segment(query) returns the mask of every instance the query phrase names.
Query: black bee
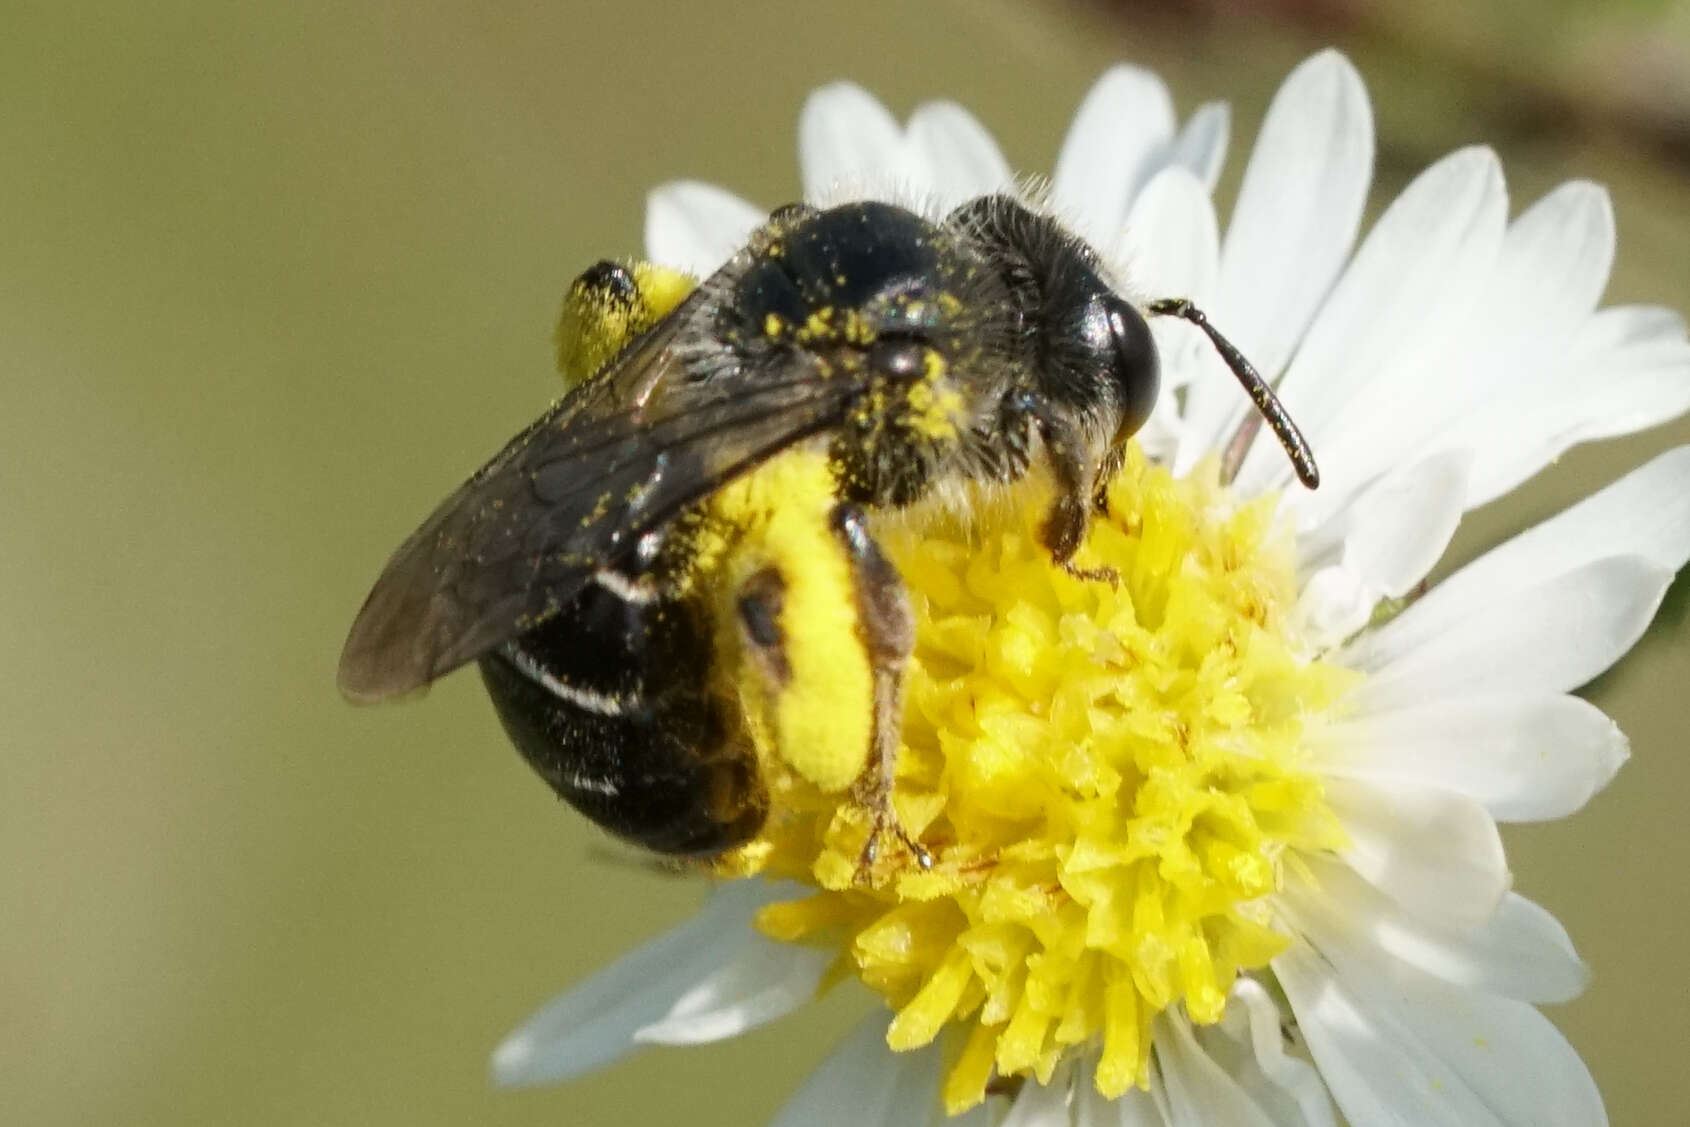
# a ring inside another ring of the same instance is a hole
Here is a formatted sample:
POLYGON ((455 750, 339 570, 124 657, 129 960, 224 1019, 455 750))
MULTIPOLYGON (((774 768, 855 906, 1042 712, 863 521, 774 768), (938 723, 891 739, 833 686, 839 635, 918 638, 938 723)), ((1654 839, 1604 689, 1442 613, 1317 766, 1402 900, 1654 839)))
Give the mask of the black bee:
POLYGON ((1158 358, 1144 313, 1180 316, 1203 328, 1239 377, 1311 488, 1318 478, 1310 452, 1264 381, 1186 300, 1155 301, 1142 312, 1113 289, 1095 252, 1052 219, 1005 195, 967 202, 937 223, 887 203, 782 207, 724 267, 685 295, 655 296, 649 271, 602 262, 578 280, 561 329, 560 354, 579 382, 438 508, 390 560, 353 625, 338 671, 342 690, 359 701, 402 695, 476 659, 507 732, 534 768, 570 803, 608 830, 663 853, 713 855, 755 837, 769 809, 761 755, 774 754, 805 781, 834 794, 852 786, 875 822, 864 856, 893 821, 887 796, 899 729, 901 668, 913 645, 913 625, 899 576, 872 536, 879 516, 1044 471, 1055 487, 1040 535, 1055 562, 1070 569, 1105 481, 1157 400, 1158 358))

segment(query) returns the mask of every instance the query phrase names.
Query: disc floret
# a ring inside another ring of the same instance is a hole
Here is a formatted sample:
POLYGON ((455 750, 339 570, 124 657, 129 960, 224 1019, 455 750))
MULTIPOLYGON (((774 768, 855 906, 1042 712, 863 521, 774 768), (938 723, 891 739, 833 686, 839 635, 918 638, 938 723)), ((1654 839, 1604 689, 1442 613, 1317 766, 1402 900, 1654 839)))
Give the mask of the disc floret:
POLYGON ((1275 924, 1271 898, 1298 852, 1336 849, 1343 837, 1303 752, 1310 729, 1335 711, 1353 675, 1308 656, 1296 637, 1294 548, 1274 498, 1235 501, 1210 466, 1179 480, 1131 449, 1077 560, 1080 569, 1113 569, 1117 583, 1078 577, 1053 563, 1037 537, 1038 504, 988 506, 974 522, 888 527, 882 540, 905 578, 919 620, 916 650, 905 676, 904 727, 893 803, 904 828, 934 854, 925 872, 901 849, 884 849, 869 873, 859 871, 871 817, 848 800, 818 794, 774 770, 775 811, 762 837, 739 853, 735 865, 812 884, 812 896, 766 907, 758 925, 776 939, 838 946, 840 974, 855 974, 896 1011, 887 1036, 892 1049, 915 1049, 954 1027, 957 1049, 944 1094, 952 1113, 980 1102, 993 1075, 1049 1078, 1066 1053, 1095 1046, 1097 1088, 1108 1097, 1148 1083, 1152 1019, 1177 1005, 1197 1024, 1219 1021, 1235 976, 1264 967, 1287 943, 1275 924))

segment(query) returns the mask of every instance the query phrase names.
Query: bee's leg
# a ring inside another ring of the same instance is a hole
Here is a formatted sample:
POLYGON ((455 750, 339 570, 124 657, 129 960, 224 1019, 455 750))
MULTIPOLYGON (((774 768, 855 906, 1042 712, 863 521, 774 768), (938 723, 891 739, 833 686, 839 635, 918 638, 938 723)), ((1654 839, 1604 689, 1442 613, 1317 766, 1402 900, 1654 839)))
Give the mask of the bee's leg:
POLYGON ((819 210, 812 205, 799 201, 778 206, 771 211, 768 218, 768 226, 778 230, 787 229, 812 218, 819 214, 819 210))
POLYGON ((569 389, 598 374, 625 346, 672 311, 697 284, 691 275, 646 262, 620 263, 604 259, 581 273, 567 289, 554 334, 557 367, 569 389))
POLYGON ((1126 455, 1126 445, 1120 445, 1112 448, 1105 457, 1097 475, 1097 480, 1093 490, 1093 507, 1095 512, 1105 516, 1109 515, 1108 486, 1117 476, 1125 465, 1126 455))
POLYGON ((1053 476, 1056 494, 1039 531, 1040 541, 1064 570, 1079 579, 1118 583, 1119 575, 1114 568, 1079 568, 1072 561, 1083 542, 1097 498, 1100 474, 1087 471, 1094 460, 1078 427, 1067 417, 1036 398, 1029 397, 1025 405, 1038 427, 1053 476))
POLYGON ((857 504, 840 503, 830 513, 830 525, 851 562, 860 629, 874 674, 874 708, 872 744, 867 765, 856 787, 855 798, 873 815, 874 823, 860 859, 859 873, 867 873, 877 856, 882 835, 891 831, 909 849, 917 864, 925 870, 933 865, 930 853, 903 830, 891 805, 894 773, 901 732, 903 671, 914 644, 914 618, 900 574, 879 548, 868 529, 865 513, 857 504))

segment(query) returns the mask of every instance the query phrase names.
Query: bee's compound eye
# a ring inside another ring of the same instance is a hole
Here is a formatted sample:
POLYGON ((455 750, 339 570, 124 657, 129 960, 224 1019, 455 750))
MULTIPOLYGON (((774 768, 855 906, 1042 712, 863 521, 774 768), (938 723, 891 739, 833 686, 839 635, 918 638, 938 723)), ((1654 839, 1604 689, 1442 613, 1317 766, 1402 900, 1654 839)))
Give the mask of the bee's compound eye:
POLYGON ((1155 343, 1145 319, 1130 303, 1110 295, 1105 301, 1106 317, 1114 348, 1113 376, 1120 413, 1119 436, 1123 439, 1141 429, 1155 407, 1159 389, 1159 359, 1155 343))

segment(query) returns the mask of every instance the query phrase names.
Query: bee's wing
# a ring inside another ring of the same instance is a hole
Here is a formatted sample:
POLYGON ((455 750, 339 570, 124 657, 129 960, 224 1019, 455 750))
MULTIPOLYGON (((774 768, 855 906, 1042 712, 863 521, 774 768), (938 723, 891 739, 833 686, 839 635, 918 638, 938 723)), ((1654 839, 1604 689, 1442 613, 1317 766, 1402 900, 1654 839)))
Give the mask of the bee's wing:
POLYGON ((851 394, 843 381, 821 378, 807 355, 797 350, 721 369, 712 379, 687 379, 676 346, 678 315, 637 341, 603 373, 558 402, 448 498, 390 560, 353 624, 340 660, 339 685, 355 699, 380 699, 411 691, 540 623, 560 609, 599 568, 628 560, 642 535, 661 526, 693 502, 771 455, 840 421, 851 394))

